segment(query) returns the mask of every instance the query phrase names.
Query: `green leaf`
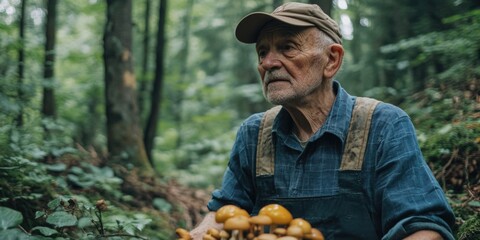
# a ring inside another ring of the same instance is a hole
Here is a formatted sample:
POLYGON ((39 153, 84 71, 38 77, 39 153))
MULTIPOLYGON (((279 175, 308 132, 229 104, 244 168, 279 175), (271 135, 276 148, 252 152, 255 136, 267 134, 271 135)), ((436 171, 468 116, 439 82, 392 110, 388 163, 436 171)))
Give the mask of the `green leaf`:
POLYGON ((25 233, 19 229, 9 229, 5 230, 0 230, 0 239, 5 240, 20 240, 18 239, 24 240, 29 239, 33 239, 31 236, 25 233))
POLYGON ((84 228, 88 227, 93 226, 92 220, 94 220, 90 217, 83 217, 79 219, 78 222, 77 226, 80 228, 84 228))
POLYGON ((23 217, 21 213, 15 210, 8 208, 4 207, 0 207, 0 229, 5 230, 16 226, 22 223, 23 219, 23 217))
POLYGON ((72 174, 68 174, 67 177, 68 180, 74 184, 75 184, 80 187, 84 188, 88 188, 94 185, 95 185, 95 183, 94 179, 88 178, 81 177, 83 178, 81 178, 77 176, 72 174))
POLYGON ((55 212, 53 213, 47 217, 46 222, 56 226, 57 227, 73 226, 76 225, 77 221, 77 219, 74 215, 64 212, 55 212))
POLYGON ((46 165, 46 169, 50 171, 56 172, 60 172, 65 171, 67 167, 66 164, 62 163, 58 163, 56 164, 50 164, 46 165))
POLYGON ((37 226, 37 227, 32 228, 32 232, 38 230, 42 235, 46 236, 50 236, 58 233, 59 232, 54 229, 53 229, 46 227, 37 226))
POLYGON ((127 223, 127 224, 122 225, 124 231, 127 233, 131 235, 135 235, 135 232, 137 228, 132 224, 131 223, 127 223))
POLYGON ((57 198, 53 200, 48 203, 47 205, 51 211, 52 210, 53 210, 60 206, 60 202, 63 200, 61 198, 57 198))
POLYGON ((470 201, 468 204, 469 206, 474 207, 480 207, 480 201, 470 201))
POLYGON ((169 202, 164 199, 160 198, 155 198, 153 201, 153 206, 158 209, 162 211, 162 212, 169 213, 171 211, 172 207, 172 206, 169 202))
POLYGON ((35 215, 35 219, 37 219, 45 215, 45 212, 43 211, 36 211, 35 215))

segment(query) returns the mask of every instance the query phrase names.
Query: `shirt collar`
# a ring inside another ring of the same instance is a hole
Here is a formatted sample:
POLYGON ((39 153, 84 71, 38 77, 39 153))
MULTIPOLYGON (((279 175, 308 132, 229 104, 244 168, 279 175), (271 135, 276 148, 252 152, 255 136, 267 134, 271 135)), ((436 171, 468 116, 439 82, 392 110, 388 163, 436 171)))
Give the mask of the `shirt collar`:
MULTIPOLYGON (((334 91, 336 95, 335 101, 325 123, 323 125, 313 136, 309 141, 315 141, 326 133, 330 133, 339 138, 344 143, 348 134, 348 130, 355 98, 347 93, 341 86, 339 82, 335 81, 333 83, 334 91)), ((287 111, 283 107, 274 121, 272 131, 281 138, 288 138, 289 136, 293 136, 292 131, 293 121, 287 111)))

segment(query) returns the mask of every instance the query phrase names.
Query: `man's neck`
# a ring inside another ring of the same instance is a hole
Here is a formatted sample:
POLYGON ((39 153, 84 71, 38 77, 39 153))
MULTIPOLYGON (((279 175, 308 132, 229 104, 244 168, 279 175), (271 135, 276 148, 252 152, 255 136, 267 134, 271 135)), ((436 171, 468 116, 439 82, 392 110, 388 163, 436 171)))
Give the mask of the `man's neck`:
POLYGON ((306 104, 301 104, 284 106, 287 110, 292 118, 295 125, 292 129, 293 133, 298 137, 300 141, 307 141, 311 137, 323 126, 334 103, 336 97, 333 89, 329 89, 331 90, 325 92, 317 98, 312 101, 310 101, 306 104))

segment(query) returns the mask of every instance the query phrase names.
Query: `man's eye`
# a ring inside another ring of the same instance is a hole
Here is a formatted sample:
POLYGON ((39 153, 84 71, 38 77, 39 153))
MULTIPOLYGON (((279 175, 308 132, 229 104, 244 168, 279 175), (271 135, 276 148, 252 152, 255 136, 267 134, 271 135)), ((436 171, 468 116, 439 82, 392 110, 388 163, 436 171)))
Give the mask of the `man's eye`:
POLYGON ((265 57, 266 53, 266 51, 264 50, 259 50, 257 53, 259 58, 261 58, 265 57))
POLYGON ((292 50, 293 48, 293 46, 289 44, 285 45, 284 45, 280 48, 285 51, 292 50))

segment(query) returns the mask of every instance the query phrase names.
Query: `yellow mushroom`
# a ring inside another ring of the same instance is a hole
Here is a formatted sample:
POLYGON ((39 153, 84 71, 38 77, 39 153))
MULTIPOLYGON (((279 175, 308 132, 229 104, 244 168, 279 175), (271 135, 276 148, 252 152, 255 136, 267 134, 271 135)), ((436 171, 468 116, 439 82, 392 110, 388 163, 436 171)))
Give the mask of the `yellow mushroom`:
POLYGON ((269 233, 265 233, 260 235, 257 237, 257 240, 276 240, 277 238, 278 237, 274 234, 269 233))
POLYGON ((229 218, 225 221, 224 225, 224 229, 231 232, 231 240, 235 239, 238 240, 244 240, 244 231, 248 231, 250 228, 250 224, 247 217, 243 216, 236 216, 229 218))
POLYGON ((295 237, 291 236, 284 236, 282 237, 276 239, 278 240, 299 240, 295 237))
POLYGON ((304 235, 309 234, 311 232, 312 228, 310 223, 302 218, 295 218, 290 222, 289 226, 297 226, 301 228, 303 232, 304 235))
POLYGON ((291 236, 301 240, 303 238, 304 234, 302 228, 298 226, 289 226, 287 229, 287 236, 291 236))
POLYGON ((220 240, 227 240, 230 236, 230 235, 227 231, 223 230, 221 230, 219 234, 220 238, 220 240))
POLYGON ((215 221, 218 223, 223 223, 229 218, 236 216, 242 216, 249 217, 249 214, 245 210, 238 207, 234 205, 224 205, 216 211, 215 216, 215 221))
POLYGON ((250 222, 252 228, 251 231, 254 235, 259 235, 264 233, 264 226, 270 225, 272 222, 271 218, 269 216, 265 215, 256 215, 258 216, 253 216, 249 218, 249 222, 250 222))
POLYGON ((220 237, 220 231, 214 228, 211 228, 207 230, 207 234, 208 234, 217 239, 221 238, 220 237))
POLYGON ((205 236, 204 234, 202 240, 218 240, 216 238, 209 234, 205 234, 205 236))
POLYGON ((324 240, 324 237, 320 230, 316 229, 317 228, 313 228, 312 227, 311 232, 312 233, 306 234, 304 238, 310 240, 324 240))
POLYGON ((275 229, 273 233, 279 237, 286 236, 287 232, 287 229, 279 227, 275 229))
POLYGON ((278 225, 288 225, 293 218, 290 212, 284 207, 278 204, 269 204, 260 209, 258 216, 259 215, 266 215, 270 217, 272 219, 272 223, 270 227, 270 233, 272 233, 278 225))
POLYGON ((187 240, 191 240, 192 239, 190 235, 189 231, 186 230, 182 228, 177 228, 176 231, 176 233, 179 238, 187 240))

